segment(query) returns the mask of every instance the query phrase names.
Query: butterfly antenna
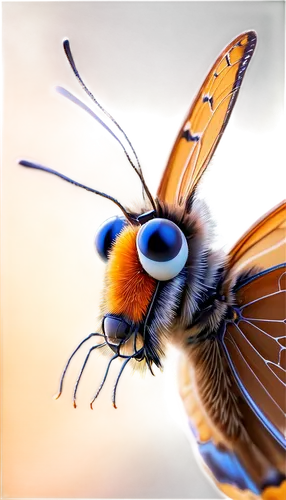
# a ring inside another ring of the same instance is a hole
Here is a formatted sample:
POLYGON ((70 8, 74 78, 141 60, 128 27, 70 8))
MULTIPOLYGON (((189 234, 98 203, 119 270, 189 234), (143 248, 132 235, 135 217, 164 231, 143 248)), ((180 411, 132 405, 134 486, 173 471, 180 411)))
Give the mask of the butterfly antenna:
MULTIPOLYGON (((122 128, 114 118, 99 102, 87 87, 83 81, 77 69, 71 52, 69 40, 65 39, 63 43, 65 53, 67 58, 76 77, 81 85, 83 89, 87 94, 93 101, 104 113, 115 125, 121 132, 124 136, 130 147, 134 155, 139 169, 142 175, 142 169, 137 155, 131 142, 126 134, 122 128)), ((134 168, 136 168, 134 164, 129 160, 132 164, 134 168)))
POLYGON ((111 364, 115 359, 119 357, 118 353, 117 355, 116 353, 109 361, 104 376, 100 385, 95 395, 91 401, 90 404, 90 408, 93 409, 93 406, 92 406, 95 400, 98 396, 102 389, 104 385, 110 368, 111 364))
POLYGON ((62 46, 64 54, 74 76, 81 87, 85 94, 101 116, 105 126, 96 119, 90 116, 92 120, 96 121, 107 133, 110 136, 107 126, 117 131, 121 137, 121 142, 118 141, 118 134, 115 140, 126 157, 131 166, 138 176, 141 184, 141 192, 144 198, 144 189, 154 209, 155 207, 148 172, 145 165, 142 161, 134 145, 134 143, 127 131, 115 117, 108 107, 91 91, 85 82, 77 68, 69 40, 66 36, 62 42, 62 46), (148 181, 149 186, 146 183, 146 178, 148 181), (104 116, 106 120, 103 119, 104 116))
POLYGON ((20 160, 19 163, 20 165, 25 167, 43 171, 57 176, 66 181, 78 187, 80 187, 88 191, 108 199, 116 204, 121 210, 125 216, 128 221, 133 225, 136 221, 132 215, 128 213, 124 207, 120 203, 120 202, 113 197, 97 190, 93 189, 78 182, 52 169, 42 166, 43 165, 33 163, 26 160, 20 160))
POLYGON ((92 337, 95 336, 105 337, 104 336, 103 334, 96 333, 92 333, 80 342, 69 358, 66 364, 61 377, 59 389, 58 393, 54 396, 54 399, 58 399, 62 393, 63 383, 66 373, 66 372, 71 361, 74 356, 83 344, 92 337))

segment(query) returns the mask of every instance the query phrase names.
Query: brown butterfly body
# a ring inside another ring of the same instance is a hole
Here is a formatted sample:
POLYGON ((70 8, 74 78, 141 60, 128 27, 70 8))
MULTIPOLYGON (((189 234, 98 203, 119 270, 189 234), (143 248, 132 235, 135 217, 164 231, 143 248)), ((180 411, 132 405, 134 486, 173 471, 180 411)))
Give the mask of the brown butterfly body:
MULTIPOLYGON (((167 344, 172 343, 181 350, 179 386, 192 434, 205 466, 221 490, 232 498, 249 498, 282 499, 286 492, 285 449, 285 377, 286 359, 285 322, 285 202, 279 205, 262 218, 241 238, 228 255, 213 249, 213 224, 205 204, 196 195, 196 188, 213 154, 227 124, 256 43, 256 33, 246 32, 234 39, 221 54, 209 72, 183 124, 172 151, 155 199, 151 195, 145 183, 139 162, 135 166, 122 146, 131 164, 140 178, 148 200, 140 211, 127 210, 114 200, 124 213, 124 217, 108 221, 99 231, 96 244, 99 252, 107 262, 99 331, 90 335, 101 337, 101 342, 89 350, 75 386, 74 399, 75 404, 78 385, 91 351, 102 347, 110 357, 104 378, 91 404, 99 394, 105 382, 111 363, 116 359, 123 361, 113 392, 114 407, 118 382, 128 362, 136 367, 161 367, 167 344)), ((21 165, 47 171, 87 189, 92 190, 52 170, 22 160, 21 165)), ((79 76, 67 43, 65 48, 70 64, 84 89, 100 107, 79 76)), ((83 339, 69 359, 61 379, 60 396, 66 371, 73 356, 87 339, 83 339)), ((103 110, 121 131, 119 124, 103 110)), ((75 97, 73 100, 86 109, 75 97)))

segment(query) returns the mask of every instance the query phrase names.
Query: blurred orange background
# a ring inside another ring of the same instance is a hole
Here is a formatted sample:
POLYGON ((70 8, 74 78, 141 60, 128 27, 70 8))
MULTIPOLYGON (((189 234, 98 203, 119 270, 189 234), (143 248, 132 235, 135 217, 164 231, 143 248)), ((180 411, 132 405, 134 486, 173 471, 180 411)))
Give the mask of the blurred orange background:
POLYGON ((3 2, 3 67, 4 87, 2 197, 2 346, 3 350, 2 391, 2 498, 43 498, 216 498, 220 496, 199 468, 185 433, 176 392, 175 353, 171 352, 165 373, 142 377, 126 369, 119 385, 116 412, 111 405, 112 386, 119 369, 115 363, 104 389, 91 412, 89 402, 98 387, 106 366, 106 359, 94 352, 85 371, 78 393, 78 409, 72 407, 73 386, 88 347, 84 347, 71 364, 62 397, 56 403, 52 397, 57 391, 60 374, 67 358, 79 341, 96 329, 105 266, 95 254, 93 245, 94 233, 103 220, 119 212, 115 205, 46 174, 25 169, 16 164, 20 157, 40 162, 77 180, 114 196, 127 206, 141 199, 141 185, 116 142, 85 113, 55 93, 54 86, 61 84, 91 105, 79 87, 65 58, 61 43, 68 36, 78 69, 90 88, 127 132, 141 160, 148 186, 154 195, 174 139, 186 112, 208 69, 224 46, 240 32, 250 29, 258 31, 258 45, 228 128, 202 184, 201 193, 207 200, 218 223, 218 241, 227 249, 256 218, 281 200, 284 194, 282 144, 282 127, 284 72, 284 15, 282 2, 158 2, 42 2, 3 2))
POLYGON ((54 11, 48 5, 26 10, 25 4, 5 8, 3 48, 4 64, 2 186, 2 318, 3 346, 2 467, 2 498, 170 497, 187 495, 192 490, 196 496, 212 493, 212 488, 201 489, 205 481, 194 461, 182 428, 168 416, 163 399, 164 384, 162 375, 143 383, 132 377, 125 376, 121 381, 118 396, 119 410, 113 410, 110 400, 112 384, 117 372, 114 368, 103 392, 91 412, 88 402, 98 386, 106 364, 105 359, 93 354, 80 386, 77 410, 72 407, 72 389, 87 346, 74 360, 68 374, 63 395, 58 402, 52 401, 64 362, 78 341, 96 327, 103 266, 95 257, 93 238, 98 222, 116 212, 113 205, 53 178, 20 168, 13 163, 17 156, 26 156, 40 160, 81 180, 119 196, 124 201, 135 198, 139 192, 136 176, 125 167, 121 153, 107 145, 100 156, 93 152, 88 144, 87 121, 81 112, 52 92, 52 86, 59 82, 78 93, 78 89, 61 52, 61 36, 52 40, 57 48, 57 58, 50 57, 47 29, 54 20, 54 11))

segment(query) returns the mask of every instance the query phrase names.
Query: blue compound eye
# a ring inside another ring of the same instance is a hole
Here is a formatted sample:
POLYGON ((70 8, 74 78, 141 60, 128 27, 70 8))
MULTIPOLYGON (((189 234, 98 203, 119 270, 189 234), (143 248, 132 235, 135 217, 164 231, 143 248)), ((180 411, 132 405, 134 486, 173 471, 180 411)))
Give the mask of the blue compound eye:
POLYGON ((99 255, 104 261, 108 261, 108 256, 114 242, 119 234, 123 228, 127 223, 126 219, 123 217, 116 216, 106 220, 99 228, 96 234, 95 239, 95 246, 97 251, 99 255))
POLYGON ((178 275, 186 263, 188 256, 188 247, 186 239, 184 235, 177 225, 166 219, 155 218, 149 221, 140 228, 137 237, 137 248, 140 262, 146 272, 151 276, 160 281, 169 280, 178 275))

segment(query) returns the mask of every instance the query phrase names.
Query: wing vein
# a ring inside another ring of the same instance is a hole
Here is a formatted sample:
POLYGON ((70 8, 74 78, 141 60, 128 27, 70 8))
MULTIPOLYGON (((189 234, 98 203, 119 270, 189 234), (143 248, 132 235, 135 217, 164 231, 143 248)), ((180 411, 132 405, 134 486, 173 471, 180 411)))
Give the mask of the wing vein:
POLYGON ((267 295, 262 296, 240 307, 241 311, 242 310, 246 307, 260 301, 266 299, 264 298, 269 298, 269 297, 281 294, 286 292, 285 290, 279 290, 277 291, 267 295))
MULTIPOLYGON (((255 378, 264 391, 277 407, 280 412, 284 415, 283 411, 279 405, 265 388, 264 386, 251 367, 242 354, 238 346, 233 338, 231 333, 229 332, 228 332, 232 339, 235 345, 235 347, 238 352, 240 356, 244 361, 255 378)), ((252 347, 253 347, 249 342, 248 340, 238 326, 239 325, 235 325, 236 327, 245 339, 250 345, 252 347)), ((259 353, 257 354, 260 356, 267 367, 268 370, 271 370, 268 366, 266 361, 261 357, 259 353)), ((253 349, 257 352, 255 348, 253 349)), ((271 371, 273 374, 272 370, 271 371)))

